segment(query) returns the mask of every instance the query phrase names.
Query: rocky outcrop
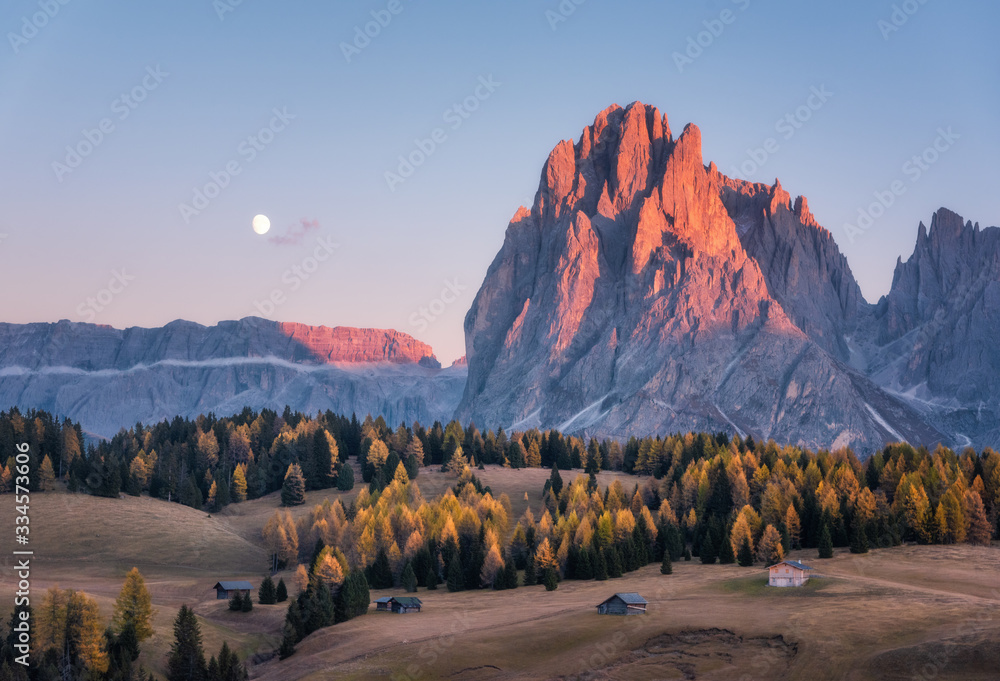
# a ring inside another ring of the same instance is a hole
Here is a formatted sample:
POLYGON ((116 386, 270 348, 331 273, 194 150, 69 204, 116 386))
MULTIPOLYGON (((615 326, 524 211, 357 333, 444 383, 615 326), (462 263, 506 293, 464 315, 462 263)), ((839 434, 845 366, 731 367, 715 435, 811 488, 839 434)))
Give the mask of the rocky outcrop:
POLYGON ((851 351, 848 340, 854 333, 860 317, 864 316, 868 307, 847 262, 830 233, 818 224, 808 207, 807 198, 800 196, 793 201, 777 180, 772 187, 719 176, 721 197, 737 227, 744 248, 760 267, 767 282, 769 293, 780 304, 792 321, 816 343, 841 361, 851 362, 851 351))
POLYGON ((323 363, 383 363, 410 364, 423 363, 431 367, 440 367, 431 347, 405 334, 393 330, 315 327, 300 324, 275 322, 250 316, 238 321, 227 321, 211 327, 184 321, 176 321, 159 328, 151 329, 135 327, 121 330, 110 327, 64 321, 54 324, 0 325, 0 368, 15 366, 34 368, 56 365, 92 370, 122 369, 169 360, 197 361, 237 357, 272 357, 292 362, 323 363))
POLYGON ((907 261, 898 260, 890 292, 874 308, 875 321, 865 347, 872 376, 889 390, 901 395, 947 432, 953 433, 958 443, 985 443, 995 446, 1000 439, 1000 309, 1000 227, 982 229, 943 207, 933 217, 929 231, 921 222, 914 251, 907 261))
POLYGON ((23 325, 0 324, 0 405, 42 409, 80 421, 89 433, 106 437, 141 420, 148 423, 178 416, 192 417, 211 411, 221 414, 237 413, 245 407, 282 410, 286 405, 307 413, 330 409, 338 413, 382 414, 389 423, 450 419, 465 383, 465 368, 460 366, 442 370, 429 346, 395 330, 312 327, 250 318, 210 327, 179 321, 157 329, 124 329, 67 322, 23 325))
POLYGON ((865 307, 849 268, 830 237, 813 219, 803 198, 793 203, 779 185, 770 188, 731 181, 703 163, 700 130, 691 124, 675 139, 663 114, 638 102, 625 109, 615 106, 601 113, 575 144, 565 141, 556 146, 546 162, 533 207, 518 209, 465 322, 469 378, 457 416, 490 426, 547 427, 607 436, 646 435, 692 429, 733 431, 818 447, 853 445, 868 450, 900 436, 930 441, 940 436, 905 402, 886 393, 846 363, 851 354, 843 337, 865 307))

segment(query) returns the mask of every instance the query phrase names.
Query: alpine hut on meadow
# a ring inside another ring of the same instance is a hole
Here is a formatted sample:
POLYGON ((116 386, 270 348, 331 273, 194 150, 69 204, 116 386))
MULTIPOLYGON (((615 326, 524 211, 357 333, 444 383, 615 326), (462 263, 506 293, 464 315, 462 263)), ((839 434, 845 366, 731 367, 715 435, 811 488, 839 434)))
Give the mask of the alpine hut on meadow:
POLYGON ((254 587, 249 581, 219 581, 214 587, 217 592, 217 600, 227 600, 238 591, 244 597, 250 594, 254 587))
POLYGON ((769 586, 780 587, 797 587, 802 586, 809 581, 808 571, 814 569, 797 561, 785 560, 769 567, 769 586))
POLYGON ((624 615, 633 615, 646 614, 648 602, 643 597, 637 593, 618 593, 597 606, 599 614, 624 615))
POLYGON ((402 614, 421 611, 422 603, 420 599, 415 597, 393 597, 390 601, 390 608, 393 613, 402 614))

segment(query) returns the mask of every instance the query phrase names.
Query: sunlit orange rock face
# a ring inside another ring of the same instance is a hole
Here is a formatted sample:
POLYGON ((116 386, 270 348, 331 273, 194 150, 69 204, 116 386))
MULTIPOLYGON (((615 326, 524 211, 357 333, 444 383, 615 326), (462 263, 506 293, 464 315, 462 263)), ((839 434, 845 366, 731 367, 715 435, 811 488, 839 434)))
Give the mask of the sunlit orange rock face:
POLYGON ((517 210, 465 322, 469 378, 457 416, 490 426, 550 427, 603 436, 645 435, 692 430, 722 430, 817 446, 878 447, 896 431, 931 441, 941 436, 912 410, 851 367, 852 351, 846 339, 871 312, 846 262, 829 233, 818 225, 803 197, 793 200, 777 181, 773 187, 728 178, 703 162, 700 129, 690 124, 675 139, 665 116, 655 108, 636 103, 602 111, 576 142, 560 141, 547 159, 533 206, 517 210))
POLYGON ((296 344, 307 350, 317 360, 327 363, 374 363, 385 362, 401 364, 420 363, 438 365, 432 347, 404 333, 393 330, 341 327, 317 327, 294 323, 278 323, 278 330, 296 344))

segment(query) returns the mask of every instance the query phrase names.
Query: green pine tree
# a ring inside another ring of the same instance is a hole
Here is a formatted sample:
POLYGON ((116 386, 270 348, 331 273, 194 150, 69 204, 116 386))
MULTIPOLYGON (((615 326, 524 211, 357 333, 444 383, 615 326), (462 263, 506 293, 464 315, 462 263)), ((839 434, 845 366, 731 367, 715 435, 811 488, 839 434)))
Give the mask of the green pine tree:
POLYGON ((537 583, 537 575, 533 556, 528 556, 527 563, 524 573, 524 586, 535 586, 537 583))
POLYGON ((168 681, 200 681, 204 676, 207 670, 202 641, 200 626, 193 611, 183 604, 174 622, 174 641, 168 658, 167 677, 168 681))
POLYGON ((605 552, 597 549, 596 553, 595 578, 598 581, 604 581, 609 578, 607 561, 605 552))
POLYGON ((669 575, 673 573, 672 563, 670 557, 669 551, 665 551, 663 559, 660 570, 662 575, 669 575))
POLYGON ((283 578, 280 578, 275 591, 275 602, 279 603, 287 601, 288 597, 288 593, 286 584, 284 582, 283 578))
POLYGON ((824 523, 819 543, 818 556, 821 559, 825 559, 832 558, 834 554, 833 548, 833 544, 830 529, 828 524, 824 523))
POLYGON ((341 465, 337 478, 337 489, 341 491, 349 491, 353 489, 355 482, 353 467, 348 463, 346 462, 341 465))
POLYGON ((274 604, 277 602, 275 585, 270 575, 269 575, 264 578, 258 591, 258 601, 262 604, 274 604))
POLYGON ((432 559, 429 564, 427 574, 425 578, 426 588, 429 590, 437 590, 440 580, 437 567, 434 560, 432 559))
POLYGON ((460 555, 455 555, 450 562, 447 578, 447 588, 449 592, 463 591, 465 584, 465 577, 461 562, 460 555))
POLYGON ((754 561, 754 556, 752 547, 748 538, 744 536, 737 556, 737 562, 740 567, 749 567, 753 565, 754 561))
POLYGON ((850 552, 856 554, 863 554, 869 552, 869 544, 866 531, 861 523, 854 523, 851 533, 850 546, 850 552))
POLYGON ((730 530, 727 528, 721 541, 721 549, 719 552, 719 564, 732 564, 736 563, 736 557, 734 553, 731 541, 729 541, 730 530))
POLYGON ((575 567, 574 576, 576 580, 590 580, 594 578, 593 569, 590 558, 590 551, 583 547, 578 553, 577 562, 575 567))
POLYGON ((710 531, 705 534, 705 536, 702 541, 699 554, 700 560, 703 564, 714 564, 717 559, 716 547, 714 542, 713 533, 710 531))
POLYGON ((291 624, 287 623, 284 626, 282 641, 278 651, 280 660, 284 660, 291 656, 295 651, 295 647, 297 636, 295 630, 291 624))
POLYGON ((296 463, 291 463, 287 469, 281 491, 282 506, 292 506, 303 505, 305 502, 305 480, 300 466, 296 463))
POLYGON ((543 577, 543 581, 546 591, 555 591, 558 587, 559 577, 556 569, 550 566, 544 570, 543 577))
POLYGON ((407 561, 401 576, 401 585, 407 593, 413 593, 417 591, 417 579, 412 562, 407 561))
POLYGON ((623 563, 620 551, 615 546, 607 546, 605 550, 609 578, 620 578, 623 573, 623 563))

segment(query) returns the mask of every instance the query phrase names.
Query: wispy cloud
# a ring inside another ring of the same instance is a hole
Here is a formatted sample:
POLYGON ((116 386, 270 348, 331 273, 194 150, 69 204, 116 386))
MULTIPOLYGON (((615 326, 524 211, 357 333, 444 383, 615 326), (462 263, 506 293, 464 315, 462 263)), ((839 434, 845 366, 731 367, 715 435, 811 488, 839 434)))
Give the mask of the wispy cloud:
POLYGON ((318 230, 320 226, 317 220, 310 220, 303 218, 298 224, 294 224, 287 228, 283 234, 279 234, 270 238, 268 242, 279 246, 300 244, 309 233, 313 231, 318 230))

